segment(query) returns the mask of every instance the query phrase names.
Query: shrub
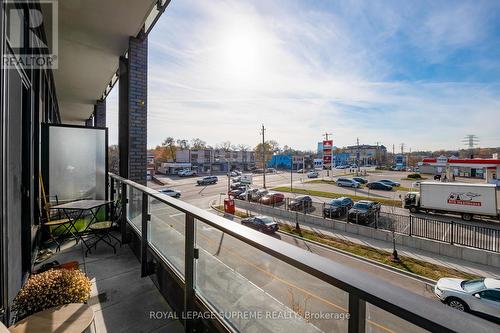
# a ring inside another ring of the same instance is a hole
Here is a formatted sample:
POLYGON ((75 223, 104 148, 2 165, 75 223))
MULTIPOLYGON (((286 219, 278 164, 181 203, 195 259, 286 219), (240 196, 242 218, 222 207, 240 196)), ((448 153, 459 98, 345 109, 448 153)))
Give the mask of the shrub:
POLYGON ((52 307, 70 303, 81 303, 85 302, 89 299, 91 290, 91 282, 85 274, 79 270, 57 269, 51 269, 42 273, 32 275, 21 289, 14 300, 13 310, 17 311, 18 319, 21 319, 32 314, 52 307))
POLYGON ((406 177, 408 178, 413 179, 420 179, 422 178, 420 174, 413 173, 415 174, 410 174, 406 177))

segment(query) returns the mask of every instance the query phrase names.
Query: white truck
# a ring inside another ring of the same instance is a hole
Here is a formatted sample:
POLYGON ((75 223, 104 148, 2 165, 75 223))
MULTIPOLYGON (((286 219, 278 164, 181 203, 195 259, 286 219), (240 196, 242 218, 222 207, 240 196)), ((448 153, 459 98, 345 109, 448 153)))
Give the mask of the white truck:
POLYGON ((448 213, 461 215, 462 219, 468 221, 472 220, 473 216, 483 216, 499 218, 499 207, 497 199, 497 195, 496 186, 491 184, 448 183, 436 182, 421 182, 419 192, 410 192, 405 195, 403 202, 404 208, 409 209, 413 214, 420 211, 440 213, 448 213))

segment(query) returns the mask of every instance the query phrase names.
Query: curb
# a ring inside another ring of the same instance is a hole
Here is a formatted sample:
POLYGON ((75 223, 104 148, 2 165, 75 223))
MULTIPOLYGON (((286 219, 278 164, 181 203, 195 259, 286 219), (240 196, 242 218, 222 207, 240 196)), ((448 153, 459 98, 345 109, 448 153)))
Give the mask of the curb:
MULTIPOLYGON (((297 239, 314 244, 325 249, 345 255, 358 260, 363 261, 387 270, 398 273, 417 280, 433 287, 437 281, 409 272, 369 259, 349 252, 332 247, 316 241, 307 239, 284 231, 278 230, 278 232, 297 239)), ((235 218, 239 218, 237 215, 229 214, 217 209, 211 205, 210 207, 217 212, 232 216, 235 218)))

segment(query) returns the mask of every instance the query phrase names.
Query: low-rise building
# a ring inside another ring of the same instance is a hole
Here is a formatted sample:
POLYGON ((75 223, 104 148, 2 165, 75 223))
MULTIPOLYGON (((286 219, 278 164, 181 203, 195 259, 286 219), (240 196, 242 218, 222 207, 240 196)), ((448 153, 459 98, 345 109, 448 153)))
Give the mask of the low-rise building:
POLYGON ((185 150, 180 150, 176 151, 176 163, 190 163, 193 169, 194 169, 201 173, 220 172, 226 172, 230 170, 238 169, 244 171, 250 170, 255 167, 255 153, 252 151, 228 151, 216 149, 201 149, 195 150, 187 149, 185 150))
POLYGON ((500 159, 485 159, 475 158, 471 159, 449 158, 445 156, 441 156, 436 158, 424 158, 419 164, 419 169, 420 173, 435 174, 439 174, 448 173, 455 176, 485 179, 488 183, 496 183, 500 174, 500 159))

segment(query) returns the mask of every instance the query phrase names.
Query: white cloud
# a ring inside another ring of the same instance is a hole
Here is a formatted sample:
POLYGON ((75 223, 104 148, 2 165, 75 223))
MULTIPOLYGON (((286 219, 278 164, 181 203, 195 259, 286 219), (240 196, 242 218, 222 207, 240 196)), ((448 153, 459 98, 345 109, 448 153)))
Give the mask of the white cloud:
MULTIPOLYGON (((481 83, 388 81, 393 66, 398 66, 385 60, 382 55, 390 46, 384 44, 409 24, 410 9, 382 8, 376 4, 368 9, 382 13, 369 18, 366 8, 355 2, 345 6, 343 13, 314 10, 297 10, 301 3, 279 2, 253 4, 241 1, 185 1, 172 3, 150 36, 148 145, 154 146, 168 136, 183 138, 199 137, 213 144, 227 140, 252 146, 258 144, 260 124, 265 123, 270 138, 296 148, 313 149, 324 131, 333 131, 336 144, 341 146, 353 144, 358 136, 363 143, 381 142, 388 146, 404 142, 415 149, 457 148, 463 135, 469 132, 492 139, 482 140, 483 144, 496 145, 496 124, 486 120, 498 118, 500 104, 498 94, 499 84, 486 85, 481 83), (360 27, 353 29, 353 23, 360 27)), ((443 47, 455 48, 464 47, 477 42, 476 21, 453 30, 467 12, 458 6, 449 17, 442 17, 444 10, 427 16, 421 27, 404 30, 412 35, 411 43, 422 45, 425 38, 430 38, 427 46, 421 46, 435 62, 443 47)))

